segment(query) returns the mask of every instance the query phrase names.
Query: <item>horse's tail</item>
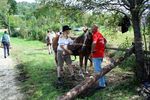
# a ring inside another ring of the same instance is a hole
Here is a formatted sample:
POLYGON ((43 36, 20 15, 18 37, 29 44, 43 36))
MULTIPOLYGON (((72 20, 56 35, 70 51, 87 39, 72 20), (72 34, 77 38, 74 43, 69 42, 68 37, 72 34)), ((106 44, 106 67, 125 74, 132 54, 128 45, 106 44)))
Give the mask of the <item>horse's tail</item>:
POLYGON ((76 55, 74 55, 74 59, 71 61, 75 61, 76 59, 76 55))

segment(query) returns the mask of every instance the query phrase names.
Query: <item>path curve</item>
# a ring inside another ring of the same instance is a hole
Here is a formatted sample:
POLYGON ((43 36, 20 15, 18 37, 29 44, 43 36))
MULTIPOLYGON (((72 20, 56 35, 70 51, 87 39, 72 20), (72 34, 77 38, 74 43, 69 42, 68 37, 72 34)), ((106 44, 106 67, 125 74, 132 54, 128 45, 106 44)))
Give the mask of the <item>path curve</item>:
POLYGON ((1 47, 0 49, 0 100, 24 100, 23 97, 24 96, 21 92, 20 94, 21 88, 19 86, 19 82, 17 79, 16 81, 17 71, 15 68, 16 65, 11 58, 11 57, 4 58, 3 55, 3 51, 1 47))

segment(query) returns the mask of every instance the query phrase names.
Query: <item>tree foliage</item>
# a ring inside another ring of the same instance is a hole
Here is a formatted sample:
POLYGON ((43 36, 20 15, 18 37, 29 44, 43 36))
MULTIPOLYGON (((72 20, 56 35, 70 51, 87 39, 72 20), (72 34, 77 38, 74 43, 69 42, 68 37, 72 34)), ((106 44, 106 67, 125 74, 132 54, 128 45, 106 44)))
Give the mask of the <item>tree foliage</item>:
POLYGON ((9 5, 6 7, 9 7, 8 13, 11 14, 16 14, 17 12, 17 4, 15 0, 8 0, 7 4, 9 5))

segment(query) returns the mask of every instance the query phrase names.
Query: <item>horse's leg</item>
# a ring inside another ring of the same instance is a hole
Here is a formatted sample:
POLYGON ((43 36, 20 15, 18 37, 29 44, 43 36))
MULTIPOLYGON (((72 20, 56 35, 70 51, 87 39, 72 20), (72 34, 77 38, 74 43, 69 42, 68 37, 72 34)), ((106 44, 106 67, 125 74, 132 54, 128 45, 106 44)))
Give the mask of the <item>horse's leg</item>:
POLYGON ((79 60, 80 64, 78 65, 80 65, 80 69, 79 74, 84 77, 83 72, 82 65, 83 67, 83 55, 79 55, 79 60))
POLYGON ((85 58, 84 64, 85 68, 85 73, 88 73, 87 68, 87 64, 88 56, 83 57, 85 58))
POLYGON ((89 70, 92 70, 93 63, 92 62, 92 58, 90 57, 88 57, 88 59, 90 62, 90 66, 89 70))
POLYGON ((57 58, 57 52, 55 51, 54 50, 55 54, 55 57, 56 67, 58 63, 57 58))
POLYGON ((89 56, 88 58, 90 62, 90 67, 94 66, 93 65, 92 58, 89 56))

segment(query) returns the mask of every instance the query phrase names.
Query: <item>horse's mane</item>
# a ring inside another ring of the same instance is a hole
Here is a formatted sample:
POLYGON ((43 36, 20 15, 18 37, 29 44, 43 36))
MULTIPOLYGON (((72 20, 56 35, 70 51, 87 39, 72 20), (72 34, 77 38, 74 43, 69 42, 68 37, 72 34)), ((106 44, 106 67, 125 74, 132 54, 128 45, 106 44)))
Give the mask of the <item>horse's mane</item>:
POLYGON ((83 38, 85 34, 84 33, 80 35, 79 38, 83 38))
POLYGON ((80 39, 84 39, 84 33, 82 34, 75 39, 76 40, 80 39))

